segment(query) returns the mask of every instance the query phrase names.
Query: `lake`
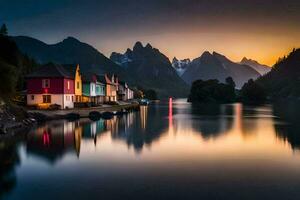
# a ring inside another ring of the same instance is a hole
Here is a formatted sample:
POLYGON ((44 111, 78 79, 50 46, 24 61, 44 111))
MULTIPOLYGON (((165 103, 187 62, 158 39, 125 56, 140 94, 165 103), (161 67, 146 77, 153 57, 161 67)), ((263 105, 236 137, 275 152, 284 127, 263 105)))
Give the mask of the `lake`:
POLYGON ((27 199, 135 199, 282 199, 300 199, 300 127, 298 111, 295 105, 281 105, 246 106, 241 104, 221 105, 201 105, 193 106, 184 99, 179 99, 141 107, 140 111, 132 112, 122 116, 115 116, 111 119, 94 121, 87 119, 82 119, 78 121, 69 121, 63 120, 47 122, 32 129, 28 133, 5 139, 0 140, 0 198, 12 200, 27 199))

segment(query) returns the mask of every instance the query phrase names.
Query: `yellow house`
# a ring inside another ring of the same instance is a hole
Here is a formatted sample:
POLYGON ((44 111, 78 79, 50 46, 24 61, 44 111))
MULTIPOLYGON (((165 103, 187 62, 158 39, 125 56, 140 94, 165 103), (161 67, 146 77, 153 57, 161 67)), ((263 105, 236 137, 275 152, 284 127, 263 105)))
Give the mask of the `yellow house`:
POLYGON ((79 63, 76 67, 75 77, 74 82, 75 80, 75 102, 82 102, 82 80, 80 70, 80 68, 79 63))
POLYGON ((74 102, 82 102, 82 76, 80 72, 80 68, 79 64, 75 65, 64 65, 64 68, 70 72, 74 78, 74 90, 75 97, 74 102))

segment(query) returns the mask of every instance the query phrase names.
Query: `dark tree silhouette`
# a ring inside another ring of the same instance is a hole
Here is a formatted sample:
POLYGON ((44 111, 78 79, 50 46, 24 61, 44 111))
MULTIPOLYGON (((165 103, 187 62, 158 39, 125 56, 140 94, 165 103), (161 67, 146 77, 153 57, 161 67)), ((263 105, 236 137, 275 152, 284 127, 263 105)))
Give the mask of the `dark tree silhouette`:
POLYGON ((193 82, 188 100, 189 102, 208 103, 214 102, 215 103, 227 103, 235 101, 236 99, 234 84, 234 82, 232 79, 228 78, 230 84, 227 84, 221 83, 217 80, 206 80, 208 81, 198 80, 194 82, 193 82))
POLYGON ((271 71, 262 77, 257 80, 256 82, 263 86, 266 90, 268 96, 274 100, 291 98, 289 99, 298 99, 300 96, 300 78, 299 80, 300 74, 300 49, 294 49, 289 55, 282 58, 278 60, 271 71))
POLYGON ((147 90, 143 93, 145 93, 145 97, 150 100, 156 100, 157 98, 157 94, 155 90, 151 89, 147 90))
POLYGON ((6 26, 6 24, 3 24, 0 29, 0 34, 2 35, 6 35, 4 36, 8 35, 8 30, 6 26))
POLYGON ((251 79, 246 83, 244 84, 241 90, 241 97, 243 102, 248 103, 261 103, 265 102, 266 98, 266 94, 265 90, 260 84, 256 82, 252 79, 251 79))
POLYGON ((227 84, 234 88, 236 87, 236 85, 232 77, 227 77, 225 81, 226 83, 227 84))

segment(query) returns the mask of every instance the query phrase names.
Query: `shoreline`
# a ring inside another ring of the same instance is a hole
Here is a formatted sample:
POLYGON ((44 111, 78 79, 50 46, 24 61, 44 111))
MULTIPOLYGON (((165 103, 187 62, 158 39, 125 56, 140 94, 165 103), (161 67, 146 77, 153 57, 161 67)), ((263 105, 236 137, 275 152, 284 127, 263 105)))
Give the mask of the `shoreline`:
POLYGON ((0 120, 0 135, 13 134, 16 132, 30 128, 37 124, 46 122, 51 120, 55 120, 64 119, 74 120, 82 118, 89 118, 94 119, 101 118, 108 119, 115 115, 122 115, 127 113, 131 111, 138 110, 140 106, 138 103, 124 103, 120 105, 104 105, 96 107, 82 108, 76 108, 65 110, 26 110, 27 116, 26 118, 19 120, 12 119, 4 122, 0 120))
POLYGON ((28 114, 32 115, 36 115, 36 114, 40 115, 44 115, 46 118, 46 120, 62 119, 66 119, 68 115, 76 115, 80 118, 87 118, 89 117, 91 112, 97 112, 101 114, 107 112, 111 112, 109 113, 113 114, 113 112, 119 112, 124 110, 128 111, 130 110, 134 110, 138 109, 140 105, 137 103, 126 103, 128 104, 116 105, 104 105, 96 107, 82 108, 74 108, 66 110, 27 110, 28 114))

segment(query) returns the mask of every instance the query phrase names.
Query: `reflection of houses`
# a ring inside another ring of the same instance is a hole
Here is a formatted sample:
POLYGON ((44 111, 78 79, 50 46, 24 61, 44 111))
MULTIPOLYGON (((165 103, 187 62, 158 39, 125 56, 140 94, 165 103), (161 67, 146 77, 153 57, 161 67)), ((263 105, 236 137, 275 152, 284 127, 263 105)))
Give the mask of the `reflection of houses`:
POLYGON ((27 104, 30 105, 38 106, 46 108, 52 104, 56 104, 63 108, 74 108, 74 75, 70 71, 65 69, 63 66, 54 64, 49 64, 39 68, 37 71, 32 73, 27 76, 27 104))
POLYGON ((56 121, 47 124, 46 126, 40 127, 34 130, 34 132, 29 133, 27 139, 27 153, 43 158, 52 163, 53 163, 67 153, 73 153, 79 156, 80 146, 81 133, 80 129, 77 129, 75 122, 60 121, 56 121))
POLYGON ((81 123, 81 125, 83 128, 83 138, 95 138, 97 135, 102 133, 105 132, 106 128, 105 127, 104 120, 102 119, 97 120, 99 121, 91 121, 87 120, 87 121, 81 123))

